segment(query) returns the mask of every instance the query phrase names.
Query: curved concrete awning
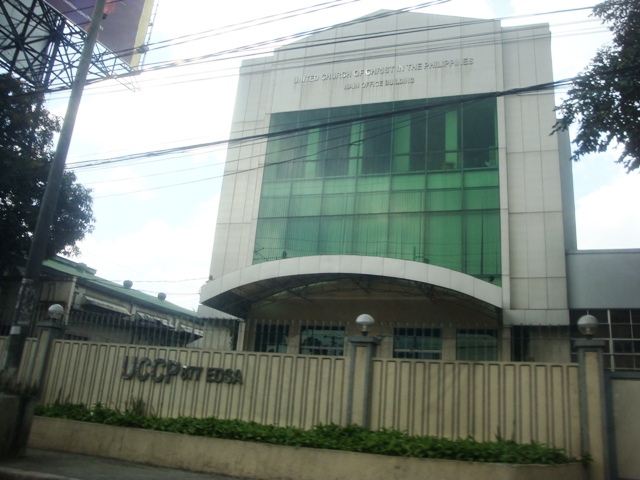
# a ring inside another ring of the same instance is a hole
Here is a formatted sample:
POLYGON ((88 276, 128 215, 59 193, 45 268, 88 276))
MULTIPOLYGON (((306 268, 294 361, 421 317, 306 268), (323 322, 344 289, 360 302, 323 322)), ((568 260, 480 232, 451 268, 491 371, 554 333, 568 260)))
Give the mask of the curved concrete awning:
MULTIPOLYGON (((293 296, 301 296, 302 288, 317 287, 332 282, 349 280, 358 285, 364 277, 395 280, 394 290, 406 290, 410 285, 416 292, 428 295, 425 288, 432 286, 461 294, 499 308, 502 308, 502 288, 471 276, 444 268, 427 264, 388 258, 338 255, 291 258, 257 264, 240 269, 206 283, 201 290, 201 304, 235 315, 242 316, 252 303, 268 300, 275 301, 284 295, 293 296)), ((365 284, 359 287, 366 288, 365 284)))

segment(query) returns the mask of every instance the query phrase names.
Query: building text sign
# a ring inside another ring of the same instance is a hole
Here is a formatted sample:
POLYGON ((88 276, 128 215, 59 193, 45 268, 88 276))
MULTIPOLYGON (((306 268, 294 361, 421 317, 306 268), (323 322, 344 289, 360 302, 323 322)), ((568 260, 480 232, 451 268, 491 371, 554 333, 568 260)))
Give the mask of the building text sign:
POLYGON ((401 65, 359 69, 353 70, 346 70, 342 72, 335 72, 294 77, 294 84, 298 84, 322 82, 340 80, 347 80, 344 86, 344 90, 360 89, 408 84, 415 83, 415 77, 409 75, 417 75, 421 72, 437 69, 446 69, 470 66, 474 64, 474 60, 471 56, 466 58, 420 63, 412 63, 401 65))
POLYGON ((125 379, 131 379, 136 378, 141 381, 150 380, 157 383, 163 382, 170 383, 172 377, 180 378, 185 381, 193 380, 198 382, 203 376, 206 382, 236 384, 243 384, 243 379, 241 370, 237 370, 217 368, 209 368, 181 365, 178 361, 159 358, 152 360, 147 357, 136 358, 135 356, 129 365, 129 357, 125 356, 123 359, 121 376, 125 379))

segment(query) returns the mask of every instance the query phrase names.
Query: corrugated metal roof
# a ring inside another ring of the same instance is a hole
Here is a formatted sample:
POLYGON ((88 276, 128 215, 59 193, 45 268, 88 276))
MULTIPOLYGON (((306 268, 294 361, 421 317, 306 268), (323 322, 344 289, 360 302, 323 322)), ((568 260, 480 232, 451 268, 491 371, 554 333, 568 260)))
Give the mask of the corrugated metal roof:
POLYGON ((196 318, 196 313, 172 303, 133 289, 128 289, 123 286, 99 277, 95 275, 96 270, 89 267, 84 264, 74 262, 70 260, 60 257, 55 258, 43 261, 44 273, 49 275, 68 276, 74 276, 78 277, 78 283, 87 286, 110 293, 116 297, 137 303, 147 304, 155 309, 176 315, 185 316, 196 318))

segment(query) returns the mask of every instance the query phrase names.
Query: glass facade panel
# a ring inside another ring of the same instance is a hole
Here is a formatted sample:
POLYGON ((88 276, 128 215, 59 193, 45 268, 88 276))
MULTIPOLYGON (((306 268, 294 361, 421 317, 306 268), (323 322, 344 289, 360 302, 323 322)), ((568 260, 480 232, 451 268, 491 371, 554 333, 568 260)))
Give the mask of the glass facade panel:
POLYGON ((256 239, 254 251, 254 263, 259 263, 267 261, 271 261, 281 259, 285 248, 285 244, 287 224, 287 219, 265 219, 259 224, 260 234, 256 239))
POLYGON ((464 192, 464 208, 467 210, 499 210, 499 191, 494 188, 484 188, 482 189, 478 188, 476 189, 466 189, 464 192))
POLYGON ((391 189, 397 191, 402 190, 406 190, 421 191, 425 189, 425 175, 417 175, 394 175, 391 180, 391 189))
POLYGON ((260 210, 264 213, 266 217, 277 218, 275 217, 284 218, 288 216, 289 206, 289 197, 261 197, 260 210))
POLYGON ((322 180, 308 180, 302 181, 293 182, 291 186, 291 195, 321 195, 323 190, 323 184, 322 180))
POLYGON ((454 214, 436 214, 428 216, 427 219, 425 238, 425 262, 458 271, 463 271, 463 259, 460 253, 462 250, 462 216, 459 212, 454 214))
POLYGON ((462 190, 436 190, 436 191, 427 191, 426 208, 429 211, 446 211, 451 210, 460 211, 462 208, 462 190))
POLYGON ((281 258, 286 258, 306 256, 317 254, 319 238, 319 224, 316 218, 290 218, 287 224, 285 247, 281 258))
POLYGON ((410 191, 406 192, 393 192, 390 197, 390 204, 389 208, 390 212, 400 213, 405 212, 420 212, 424 210, 424 192, 420 191, 410 191))
POLYGON ((353 235, 354 239, 353 250, 354 254, 369 256, 387 256, 387 236, 389 215, 360 215, 355 218, 354 231, 353 235))
POLYGON ((406 214, 404 215, 395 215, 390 218, 389 233, 389 256, 393 258, 397 258, 405 260, 424 262, 423 241, 424 231, 423 216, 419 214, 406 214), (413 239, 413 242, 409 242, 405 239, 413 239))
POLYGON ((428 190, 444 188, 462 188, 462 175, 457 172, 451 172, 449 173, 441 173, 429 174, 427 177, 427 188, 428 190))
POLYGON ((458 104, 438 104, 438 100, 421 100, 272 114, 269 133, 309 127, 306 131, 272 136, 268 142, 257 230, 254 263, 295 256, 337 254, 385 256, 430 263, 472 275, 499 284, 501 276, 500 253, 499 195, 497 157, 496 100, 463 97, 458 104), (335 125, 346 119, 352 122, 335 125))
POLYGON ((322 197, 318 195, 316 196, 294 196, 290 197, 289 208, 289 216, 294 217, 299 216, 303 216, 307 217, 320 215, 321 211, 321 207, 322 197))
POLYGON ((377 192, 373 193, 361 193, 356 196, 356 213, 361 214, 388 213, 389 209, 389 192, 377 192))
POLYGON ((352 216, 334 216, 330 217, 323 217, 321 220, 319 236, 319 255, 344 255, 353 254, 352 244, 353 240, 353 228, 354 220, 352 216))

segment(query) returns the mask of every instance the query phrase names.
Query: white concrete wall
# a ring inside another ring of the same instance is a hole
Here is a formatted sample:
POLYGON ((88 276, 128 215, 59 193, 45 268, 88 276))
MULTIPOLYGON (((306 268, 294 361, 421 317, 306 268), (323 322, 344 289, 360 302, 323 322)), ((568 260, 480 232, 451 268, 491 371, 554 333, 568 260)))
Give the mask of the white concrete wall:
POLYGON ((640 250, 636 249, 627 250, 571 251, 567 253, 567 266, 570 280, 569 285, 569 304, 572 309, 609 309, 613 304, 616 308, 627 309, 633 309, 640 308, 640 298, 638 291, 640 284, 638 277, 640 269, 640 250))
MULTIPOLYGON (((510 290, 505 301, 504 319, 506 324, 568 324, 567 296, 561 183, 557 137, 549 135, 555 122, 553 90, 505 96, 506 182, 501 184, 501 189, 506 189, 508 198, 509 270, 505 272, 510 290)), ((524 29, 520 27, 504 29, 503 42, 504 88, 509 90, 553 81, 550 45, 550 33, 546 24, 524 29)))

